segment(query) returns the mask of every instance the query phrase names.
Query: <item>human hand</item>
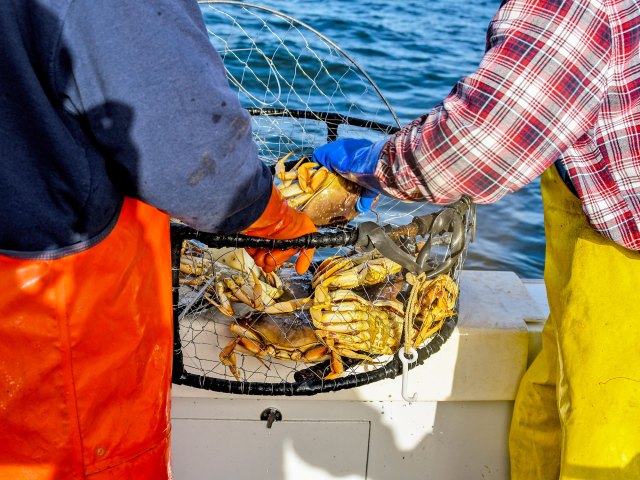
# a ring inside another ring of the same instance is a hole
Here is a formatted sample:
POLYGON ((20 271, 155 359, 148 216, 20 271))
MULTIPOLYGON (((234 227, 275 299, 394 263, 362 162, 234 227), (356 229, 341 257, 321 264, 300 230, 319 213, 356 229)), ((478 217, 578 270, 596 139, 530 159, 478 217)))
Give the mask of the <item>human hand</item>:
POLYGON ((363 187, 361 195, 356 206, 360 213, 369 211, 380 192, 380 184, 375 176, 375 172, 382 149, 388 140, 383 140, 375 143, 365 139, 343 138, 315 149, 313 156, 313 161, 322 165, 330 170, 363 187))
MULTIPOLYGON (((296 238, 306 234, 317 232, 317 228, 308 216, 290 207, 278 189, 274 185, 269 203, 260 217, 242 233, 246 235, 280 240, 296 238)), ((289 249, 285 250, 253 248, 247 248, 246 251, 253 257, 255 262, 267 273, 274 271, 280 265, 297 253, 299 254, 296 264, 296 270, 300 275, 307 271, 311 263, 315 249, 289 249)))

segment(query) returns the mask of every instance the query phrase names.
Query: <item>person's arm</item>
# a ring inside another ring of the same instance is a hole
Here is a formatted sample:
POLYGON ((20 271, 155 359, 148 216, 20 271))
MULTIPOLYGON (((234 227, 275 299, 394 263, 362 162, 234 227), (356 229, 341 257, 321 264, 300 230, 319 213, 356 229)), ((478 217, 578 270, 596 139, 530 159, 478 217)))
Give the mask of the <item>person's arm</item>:
POLYGON ((429 113, 406 126, 385 144, 375 144, 351 151, 353 143, 349 138, 319 148, 314 158, 360 184, 404 200, 424 200, 434 203, 449 203, 466 194, 478 203, 490 203, 522 187, 538 176, 593 126, 602 101, 611 47, 610 31, 606 14, 589 1, 552 2, 539 0, 513 0, 504 2, 488 29, 487 50, 477 71, 459 81, 446 99, 429 113))
POLYGON ((229 87, 221 59, 210 43, 198 5, 192 0, 150 0, 129 2, 122 0, 74 0, 71 4, 63 26, 60 42, 60 61, 72 75, 59 77, 59 88, 68 111, 86 124, 98 147, 104 151, 113 180, 125 193, 155 206, 201 230, 216 232, 237 232, 251 225, 265 209, 272 193, 272 175, 257 156, 256 146, 252 140, 250 116, 240 106, 237 96, 229 87))
POLYGON ((536 0, 512 0, 504 4, 490 25, 487 39, 488 49, 476 73, 459 81, 449 96, 428 115, 413 122, 392 138, 383 151, 375 173, 385 193, 408 200, 427 200, 434 203, 448 203, 466 194, 479 203, 494 202, 506 194, 522 187, 538 176, 593 126, 602 101, 611 46, 610 31, 605 13, 587 1, 552 2, 536 0))

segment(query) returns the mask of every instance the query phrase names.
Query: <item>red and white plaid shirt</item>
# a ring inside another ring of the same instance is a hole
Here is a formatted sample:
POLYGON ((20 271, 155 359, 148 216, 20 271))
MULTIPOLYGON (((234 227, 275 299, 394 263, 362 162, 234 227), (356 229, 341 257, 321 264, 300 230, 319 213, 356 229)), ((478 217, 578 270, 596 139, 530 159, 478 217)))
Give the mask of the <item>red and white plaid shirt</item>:
POLYGON ((491 203, 529 183, 559 159, 563 162, 577 191, 591 225, 605 236, 630 249, 640 250, 640 5, 634 0, 511 0, 504 3, 489 26, 486 52, 477 71, 459 81, 447 98, 427 115, 416 120, 397 133, 385 147, 376 174, 387 194, 406 200, 425 200, 435 203, 449 203, 466 194, 479 203, 491 203))

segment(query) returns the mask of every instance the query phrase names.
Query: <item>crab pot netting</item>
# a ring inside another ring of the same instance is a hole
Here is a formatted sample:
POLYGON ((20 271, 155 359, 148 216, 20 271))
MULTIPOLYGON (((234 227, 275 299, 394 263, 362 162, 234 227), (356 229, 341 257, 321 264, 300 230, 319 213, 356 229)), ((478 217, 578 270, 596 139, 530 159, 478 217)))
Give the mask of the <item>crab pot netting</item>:
MULTIPOLYGON (((202 233, 176 222, 172 224, 175 335, 174 383, 233 393, 272 395, 304 395, 349 388, 400 374, 399 349, 415 337, 419 359, 410 368, 423 362, 446 341, 457 321, 459 276, 473 225, 473 205, 462 200, 453 208, 401 202, 382 196, 371 212, 358 216, 346 225, 320 228, 320 233, 277 246, 313 245, 318 246, 310 272, 299 276, 291 264, 285 264, 274 278, 263 274, 242 247, 275 244, 270 240, 202 233), (406 265, 390 267, 386 257, 356 246, 367 238, 358 227, 364 223, 370 227, 384 226, 384 252, 402 251, 410 260, 420 258, 421 270, 406 265), (365 286, 333 282, 334 273, 315 281, 328 287, 314 287, 314 280, 333 257, 362 258, 351 271, 346 267, 341 270, 348 277, 369 275, 377 283, 365 286), (318 318, 333 310, 328 330, 316 327, 311 312, 318 318), (291 313, 263 313, 274 304, 285 305, 291 313), (306 306, 294 308, 291 303, 307 298, 306 306), (419 292, 417 285, 432 285, 419 292)), ((272 167, 287 154, 291 154, 287 166, 312 153, 314 148, 341 136, 381 140, 398 129, 395 115, 371 79, 336 45, 299 21, 265 8, 237 2, 200 2, 212 43, 222 56, 231 87, 237 89, 240 102, 252 115, 254 137, 262 160, 272 167)))

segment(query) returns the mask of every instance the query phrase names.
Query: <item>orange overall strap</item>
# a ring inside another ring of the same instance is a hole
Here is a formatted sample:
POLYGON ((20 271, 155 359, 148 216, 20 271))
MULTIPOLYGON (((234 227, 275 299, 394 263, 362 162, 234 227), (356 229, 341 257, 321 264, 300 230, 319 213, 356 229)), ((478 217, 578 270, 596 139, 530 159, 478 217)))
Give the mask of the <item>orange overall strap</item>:
POLYGON ((4 286, 0 309, 0 478, 23 479, 80 479, 89 476, 99 480, 116 478, 159 479, 168 477, 169 406, 171 377, 172 325, 169 225, 167 216, 154 208, 132 199, 126 198, 117 224, 105 239, 87 250, 55 260, 24 260, 0 255, 0 283, 4 286))

